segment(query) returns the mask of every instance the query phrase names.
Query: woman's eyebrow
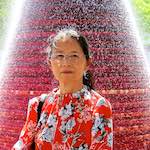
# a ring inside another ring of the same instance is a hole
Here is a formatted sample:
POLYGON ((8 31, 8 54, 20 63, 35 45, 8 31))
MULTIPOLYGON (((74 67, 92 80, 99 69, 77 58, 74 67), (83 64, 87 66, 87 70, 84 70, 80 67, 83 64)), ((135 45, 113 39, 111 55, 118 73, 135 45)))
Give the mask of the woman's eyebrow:
POLYGON ((53 52, 58 53, 63 53, 65 51, 60 50, 56 50, 53 52))
MULTIPOLYGON (((65 53, 65 51, 61 50, 58 50, 53 52, 57 53, 65 53)), ((80 53, 74 50, 69 53, 80 53)))
POLYGON ((78 53, 78 52, 74 50, 72 51, 70 52, 72 53, 78 53))

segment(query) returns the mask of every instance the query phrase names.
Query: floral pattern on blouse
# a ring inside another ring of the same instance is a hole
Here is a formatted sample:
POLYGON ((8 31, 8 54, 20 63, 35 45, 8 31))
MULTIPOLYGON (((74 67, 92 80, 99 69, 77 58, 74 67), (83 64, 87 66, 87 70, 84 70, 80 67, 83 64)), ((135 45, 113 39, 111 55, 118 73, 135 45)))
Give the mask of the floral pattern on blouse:
POLYGON ((29 149, 32 142, 34 139, 36 146, 36 150, 113 150, 113 131, 112 114, 112 110, 110 102, 103 97, 94 90, 89 90, 87 86, 84 86, 81 90, 73 93, 67 93, 61 96, 59 88, 54 88, 51 92, 47 94, 43 94, 40 96, 33 98, 29 100, 27 116, 26 121, 20 135, 18 140, 13 147, 12 150, 24 150, 29 149), (37 111, 38 105, 40 101, 44 101, 39 121, 37 123, 37 111))

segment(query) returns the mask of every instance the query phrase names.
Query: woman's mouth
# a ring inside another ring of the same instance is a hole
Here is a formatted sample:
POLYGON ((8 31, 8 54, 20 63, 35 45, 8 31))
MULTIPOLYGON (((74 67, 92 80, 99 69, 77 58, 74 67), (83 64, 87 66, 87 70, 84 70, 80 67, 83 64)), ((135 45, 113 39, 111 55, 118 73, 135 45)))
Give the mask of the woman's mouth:
POLYGON ((64 73, 69 74, 74 72, 71 71, 63 71, 60 73, 64 73))

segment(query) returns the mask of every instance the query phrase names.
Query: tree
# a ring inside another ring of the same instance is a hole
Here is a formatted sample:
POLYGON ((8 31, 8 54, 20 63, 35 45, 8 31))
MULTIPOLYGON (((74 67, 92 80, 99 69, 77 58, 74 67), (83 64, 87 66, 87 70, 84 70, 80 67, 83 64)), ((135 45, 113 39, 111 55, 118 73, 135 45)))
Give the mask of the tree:
POLYGON ((132 5, 133 7, 134 13, 136 17, 136 20, 138 24, 141 34, 142 36, 143 34, 141 33, 144 33, 144 43, 145 45, 149 45, 150 47, 150 0, 131 0, 132 5))
POLYGON ((13 1, 14 0, 0 0, 0 51, 2 48, 2 46, 4 42, 4 37, 6 33, 8 25, 9 17, 10 15, 11 5, 13 1))

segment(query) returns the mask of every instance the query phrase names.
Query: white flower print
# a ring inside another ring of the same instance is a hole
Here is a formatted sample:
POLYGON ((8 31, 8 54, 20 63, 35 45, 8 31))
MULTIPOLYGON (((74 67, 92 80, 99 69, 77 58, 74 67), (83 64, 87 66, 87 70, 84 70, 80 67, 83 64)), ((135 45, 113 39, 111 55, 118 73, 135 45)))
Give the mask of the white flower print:
POLYGON ((73 145, 77 142, 78 138, 82 135, 80 134, 82 133, 76 132, 75 133, 70 135, 71 138, 73 139, 72 144, 73 145))
POLYGON ((81 90, 81 94, 82 93, 89 91, 87 90, 88 88, 85 84, 84 86, 81 90))
POLYGON ((92 118, 92 116, 90 112, 91 108, 87 106, 85 106, 83 110, 82 110, 80 114, 81 120, 85 122, 86 124, 88 120, 89 122, 92 118))
POLYGON ((100 106, 104 105, 107 106, 104 98, 103 97, 101 98, 97 101, 96 106, 100 106))
POLYGON ((77 98, 80 99, 81 97, 81 96, 80 92, 75 92, 77 93, 73 93, 72 96, 73 98, 77 98))
POLYGON ((54 127, 56 124, 56 118, 58 117, 54 116, 56 115, 50 114, 48 118, 47 123, 49 127, 54 127))
POLYGON ((41 97, 40 101, 43 102, 44 102, 48 95, 47 94, 43 94, 39 97, 41 97))
POLYGON ((43 140, 44 141, 48 142, 52 142, 54 138, 55 128, 53 127, 54 128, 45 127, 42 131, 42 132, 43 133, 39 134, 39 138, 43 140))
POLYGON ((112 147, 113 145, 113 135, 112 131, 109 135, 108 133, 107 142, 109 147, 112 147))
POLYGON ((56 116, 52 114, 50 114, 47 120, 47 123, 48 127, 45 127, 42 132, 39 136, 43 141, 52 142, 52 140, 53 140, 56 128, 56 123, 57 119, 56 121, 56 116))
POLYGON ((18 150, 22 150, 24 147, 24 143, 20 140, 18 140, 14 146, 15 149, 18 150))
POLYGON ((108 119, 108 127, 112 129, 113 129, 113 126, 112 119, 108 119))
POLYGON ((27 117, 29 115, 33 108, 36 112, 37 107, 39 102, 38 103, 38 98, 36 97, 31 99, 30 99, 28 104, 28 108, 27 117))
POLYGON ((89 88, 85 85, 83 89, 82 88, 81 92, 84 96, 84 100, 88 100, 91 99, 91 93, 86 89, 89 88))
POLYGON ((52 96, 50 96, 48 100, 48 101, 50 104, 54 102, 54 97, 52 96))
POLYGON ((88 150, 88 145, 87 144, 83 144, 77 149, 80 150, 88 150))
POLYGON ((66 144, 62 145, 57 143, 52 145, 52 150, 70 150, 70 148, 65 145, 66 144))
POLYGON ((60 132, 62 132, 64 134, 68 133, 66 132, 72 130, 75 125, 76 125, 75 118, 72 118, 67 121, 62 121, 62 123, 60 127, 60 132))
POLYGON ((84 100, 90 100, 91 99, 91 95, 90 92, 86 91, 84 95, 84 100))
POLYGON ((32 104, 38 103, 38 99, 39 98, 35 97, 29 100, 29 106, 34 105, 32 104))
POLYGON ((94 124, 92 128, 92 135, 95 136, 99 130, 102 132, 100 136, 98 137, 100 141, 101 140, 102 140, 105 135, 106 132, 104 127, 107 122, 101 115, 97 114, 96 113, 94 124))
POLYGON ((75 119, 73 118, 69 120, 68 121, 66 124, 66 129, 69 130, 73 130, 71 129, 75 126, 76 122, 75 124, 75 119))
POLYGON ((29 110, 27 120, 25 125, 20 135, 19 140, 16 144, 17 149, 28 149, 29 144, 33 140, 33 136, 35 137, 34 139, 37 145, 38 149, 46 149, 49 147, 54 150, 85 150, 92 149, 90 150, 103 149, 107 149, 113 146, 113 142, 112 117, 110 113, 110 118, 107 117, 107 111, 105 112, 105 107, 107 107, 106 111, 107 110, 111 110, 111 108, 108 101, 100 95, 93 91, 88 89, 84 87, 82 90, 75 92, 71 94, 66 94, 66 96, 62 95, 56 90, 51 93, 47 94, 47 98, 45 94, 40 97, 37 97, 30 102, 29 110), (34 132, 27 132, 34 128, 34 123, 31 122, 31 120, 36 122, 36 116, 38 105, 41 99, 46 99, 42 108, 39 121, 38 122, 38 126, 35 127, 34 132), (102 105, 102 109, 98 106, 102 105))
POLYGON ((42 113, 39 120, 38 125, 39 126, 43 124, 43 125, 46 124, 47 118, 48 118, 48 114, 46 112, 42 112, 42 113))
POLYGON ((60 115, 62 119, 63 120, 67 118, 73 114, 73 112, 74 106, 70 103, 67 105, 66 105, 60 109, 59 113, 59 117, 60 115))

